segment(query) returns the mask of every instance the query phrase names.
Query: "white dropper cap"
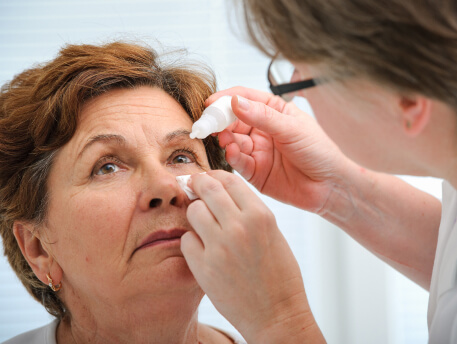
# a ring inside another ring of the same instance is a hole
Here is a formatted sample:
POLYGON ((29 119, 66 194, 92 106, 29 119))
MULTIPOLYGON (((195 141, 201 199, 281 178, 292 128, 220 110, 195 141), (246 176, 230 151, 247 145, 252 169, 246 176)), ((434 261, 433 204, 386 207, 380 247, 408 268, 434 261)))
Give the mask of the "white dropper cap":
POLYGON ((203 111, 201 118, 193 124, 192 129, 190 136, 191 139, 197 138, 202 139, 213 133, 222 131, 235 121, 236 117, 232 110, 231 105, 231 96, 223 96, 217 100, 203 111))

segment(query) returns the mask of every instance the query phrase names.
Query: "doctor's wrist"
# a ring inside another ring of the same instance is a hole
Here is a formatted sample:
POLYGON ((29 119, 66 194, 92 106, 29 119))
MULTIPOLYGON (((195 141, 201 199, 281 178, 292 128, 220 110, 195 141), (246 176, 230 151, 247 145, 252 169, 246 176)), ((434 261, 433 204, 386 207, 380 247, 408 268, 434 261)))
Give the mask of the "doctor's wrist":
POLYGON ((315 212, 316 214, 337 225, 348 222, 357 215, 360 205, 366 198, 367 191, 374 185, 373 171, 368 170, 360 166, 348 159, 347 158, 344 164, 327 183, 330 185, 328 195, 321 208, 315 212))
POLYGON ((249 344, 272 344, 285 343, 289 344, 320 343, 325 343, 325 340, 320 329, 317 324, 308 303, 305 291, 290 297, 282 306, 275 309, 270 313, 270 319, 255 329, 249 334, 243 335, 249 344), (271 316, 272 312, 275 316, 271 316))
POLYGON ((277 322, 274 326, 261 330, 259 334, 250 340, 246 337, 248 344, 277 344, 281 343, 288 344, 303 344, 310 343, 315 344, 326 343, 325 339, 311 312, 310 311, 297 316, 291 317, 277 322))

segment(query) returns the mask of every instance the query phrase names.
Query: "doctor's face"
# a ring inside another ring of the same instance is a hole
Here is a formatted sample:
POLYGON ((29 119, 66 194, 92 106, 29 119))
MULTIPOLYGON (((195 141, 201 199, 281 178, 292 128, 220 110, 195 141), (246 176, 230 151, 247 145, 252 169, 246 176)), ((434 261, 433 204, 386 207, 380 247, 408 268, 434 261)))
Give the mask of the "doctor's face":
POLYGON ((119 305, 145 293, 154 294, 174 293, 186 290, 200 290, 188 268, 180 249, 180 237, 187 231, 192 230, 186 218, 186 211, 189 201, 176 182, 175 176, 206 171, 210 169, 203 143, 199 140, 191 140, 188 134, 193 123, 187 113, 171 96, 156 88, 142 87, 134 89, 113 90, 90 101, 83 107, 77 131, 70 141, 59 151, 49 178, 50 201, 47 224, 52 253, 63 271, 64 298, 73 293, 83 302, 107 302, 119 305))
MULTIPOLYGON (((333 81, 324 82, 315 87, 300 91, 298 95, 305 97, 311 106, 317 121, 330 138, 339 146, 343 153, 353 160, 362 165, 375 170, 396 173, 405 172, 404 162, 405 158, 402 148, 405 141, 405 136, 403 130, 403 119, 398 107, 400 96, 393 91, 388 90, 372 82, 355 78, 348 78, 343 84, 333 81)), ((319 78, 319 72, 306 64, 294 63, 300 79, 319 78)))

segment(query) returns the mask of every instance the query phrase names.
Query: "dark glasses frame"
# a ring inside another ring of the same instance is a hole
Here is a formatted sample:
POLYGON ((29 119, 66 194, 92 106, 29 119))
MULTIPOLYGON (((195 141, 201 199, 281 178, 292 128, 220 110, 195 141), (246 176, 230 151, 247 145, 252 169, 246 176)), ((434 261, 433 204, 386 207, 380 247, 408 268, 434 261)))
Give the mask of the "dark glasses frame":
POLYGON ((269 86, 272 93, 279 96, 283 96, 285 94, 302 90, 313 87, 317 85, 316 80, 313 78, 300 81, 296 82, 279 84, 274 86, 274 81, 272 81, 271 74, 271 68, 277 57, 274 57, 271 61, 268 67, 267 72, 267 78, 269 82, 269 86))

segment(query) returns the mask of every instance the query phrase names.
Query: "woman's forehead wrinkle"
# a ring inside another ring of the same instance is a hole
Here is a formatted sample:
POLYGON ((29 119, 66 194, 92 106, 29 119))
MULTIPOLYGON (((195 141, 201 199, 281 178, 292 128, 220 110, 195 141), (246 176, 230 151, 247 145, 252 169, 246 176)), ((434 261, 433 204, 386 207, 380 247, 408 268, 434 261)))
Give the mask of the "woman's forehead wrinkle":
MULTIPOLYGON (((84 148, 78 150, 78 156, 80 156, 84 150, 93 143, 100 141, 109 141, 109 139, 113 139, 117 140, 119 144, 126 144, 126 139, 121 135, 117 134, 118 130, 118 120, 127 121, 131 122, 132 126, 129 125, 130 129, 133 129, 133 125, 137 121, 133 118, 128 118, 128 115, 138 115, 142 116, 150 114, 150 112, 142 111, 136 105, 134 110, 131 104, 116 104, 102 107, 103 108, 94 108, 87 111, 87 115, 82 118, 83 125, 80 128, 81 139, 78 145, 79 147, 84 146, 84 148), (108 129, 110 133, 105 133, 108 129), (127 118, 123 116, 127 114, 127 118), (109 124, 111 122, 114 126, 109 124)), ((144 125, 142 125, 144 131, 146 135, 144 125)), ((157 117, 156 113, 151 115, 157 117)), ((124 125, 123 129, 127 129, 124 125)))
POLYGON ((135 102, 134 99, 127 101, 118 102, 114 101, 107 104, 104 101, 104 99, 98 99, 102 101, 96 102, 97 99, 95 99, 94 103, 87 103, 83 109, 83 113, 87 113, 92 115, 96 115, 97 118, 108 116, 116 114, 122 115, 125 114, 139 114, 137 115, 149 114, 157 116, 166 116, 170 110, 166 107, 160 105, 156 105, 142 102, 135 102))
POLYGON ((156 146, 158 143, 158 136, 160 135, 160 131, 159 128, 155 128, 160 125, 159 124, 147 123, 142 123, 141 126, 141 134, 137 135, 141 135, 145 138, 142 139, 147 141, 148 146, 156 146))

